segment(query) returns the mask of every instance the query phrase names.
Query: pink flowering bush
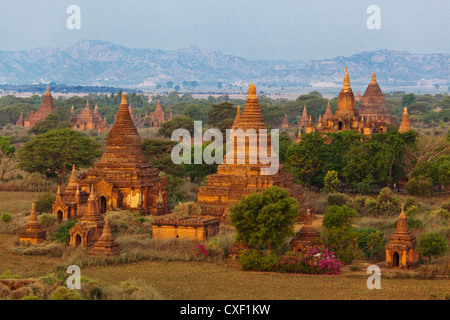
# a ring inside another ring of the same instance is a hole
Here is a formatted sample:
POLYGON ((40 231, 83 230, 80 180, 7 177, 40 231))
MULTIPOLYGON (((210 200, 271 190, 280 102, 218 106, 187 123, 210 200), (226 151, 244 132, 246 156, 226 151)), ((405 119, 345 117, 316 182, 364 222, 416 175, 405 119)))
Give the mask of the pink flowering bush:
POLYGON ((286 272, 304 273, 313 274, 338 274, 344 265, 344 264, 335 257, 334 253, 326 249, 319 251, 316 247, 312 247, 305 252, 294 252, 292 251, 284 255, 279 257, 279 266, 278 264, 279 271, 286 272))
POLYGON ((205 259, 208 257, 208 253, 204 245, 200 244, 198 244, 194 246, 193 251, 194 257, 199 260, 205 259))

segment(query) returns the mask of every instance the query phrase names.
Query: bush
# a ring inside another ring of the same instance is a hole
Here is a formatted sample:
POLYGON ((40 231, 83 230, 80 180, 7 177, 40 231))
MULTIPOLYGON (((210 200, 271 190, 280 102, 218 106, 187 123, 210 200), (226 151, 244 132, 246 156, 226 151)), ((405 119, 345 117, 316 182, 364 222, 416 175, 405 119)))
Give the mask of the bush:
POLYGON ((244 250, 240 252, 239 258, 239 262, 243 271, 277 271, 278 260, 278 256, 273 252, 266 251, 263 255, 259 250, 255 249, 247 249, 249 250, 244 250))
POLYGON ((12 215, 8 213, 4 212, 0 215, 0 220, 1 220, 6 223, 10 221, 12 219, 12 215))
POLYGON ((330 228, 334 227, 339 228, 345 226, 350 226, 354 220, 357 215, 357 211, 345 205, 341 206, 333 205, 328 208, 328 209, 324 216, 322 224, 326 228, 330 228))
POLYGON ((345 226, 338 228, 334 227, 328 228, 323 228, 322 233, 322 237, 325 241, 325 245, 332 250, 334 250, 336 255, 339 260, 347 264, 351 263, 354 259, 361 255, 361 252, 357 244, 357 240, 359 235, 357 230, 350 226, 345 226))
POLYGON ((55 233, 55 240, 64 244, 69 244, 70 238, 70 229, 79 221, 75 220, 70 220, 65 223, 59 226, 55 233))
POLYGON ((280 257, 279 258, 279 270, 285 272, 303 273, 314 274, 338 274, 344 265, 344 264, 335 257, 334 253, 327 250, 319 251, 315 246, 303 253, 301 252, 290 252, 280 257))
POLYGON ((436 257, 437 256, 444 256, 447 250, 448 246, 446 239, 438 233, 434 232, 428 232, 430 233, 425 233, 420 236, 418 243, 418 249, 419 253, 425 256, 431 261, 432 256, 436 257))
POLYGON ((58 222, 58 220, 56 216, 50 213, 43 213, 38 217, 38 221, 41 226, 49 226, 53 225, 58 222))
POLYGON ((45 175, 36 172, 27 176, 26 180, 25 178, 25 183, 30 191, 39 192, 45 191, 47 188, 48 183, 47 182, 45 175))
POLYGON ((59 286, 54 292, 51 298, 53 300, 81 300, 81 299, 80 295, 75 291, 77 290, 71 290, 66 287, 59 286))
POLYGON ((35 207, 36 213, 48 213, 52 212, 52 205, 55 201, 55 197, 54 195, 49 193, 46 193, 39 196, 35 203, 35 207))
POLYGON ((367 258, 371 258, 382 259, 384 254, 384 247, 387 241, 384 237, 384 233, 376 229, 371 227, 367 227, 358 231, 358 240, 357 238, 358 247, 360 248, 367 258))
POLYGON ((432 180, 431 178, 427 178, 422 176, 418 177, 412 177, 405 185, 406 188, 409 194, 416 196, 425 196, 429 194, 433 185, 432 180))
POLYGON ((328 195, 327 200, 328 205, 335 205, 339 206, 346 205, 348 201, 347 197, 344 194, 340 193, 332 193, 328 195))

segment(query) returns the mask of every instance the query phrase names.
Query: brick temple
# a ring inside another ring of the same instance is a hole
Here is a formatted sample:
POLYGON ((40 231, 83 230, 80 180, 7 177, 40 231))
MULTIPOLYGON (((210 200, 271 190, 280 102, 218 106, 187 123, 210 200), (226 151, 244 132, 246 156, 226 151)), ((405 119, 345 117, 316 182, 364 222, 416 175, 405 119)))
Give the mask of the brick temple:
MULTIPOLYGON (((249 88, 246 103, 242 115, 238 112, 235 120, 233 126, 244 131, 251 129, 256 130, 256 136, 249 137, 245 145, 245 152, 238 151, 237 142, 239 138, 239 133, 234 137, 233 142, 234 160, 232 164, 227 163, 224 158, 223 163, 218 166, 218 173, 208 176, 208 184, 199 188, 197 204, 202 208, 202 215, 220 218, 225 221, 229 213, 229 208, 232 203, 240 200, 243 196, 248 195, 253 192, 261 192, 268 187, 275 186, 286 188, 294 198, 298 200, 302 212, 305 213, 307 208, 303 202, 303 188, 299 185, 294 184, 294 179, 292 175, 285 173, 282 163, 279 165, 279 169, 273 174, 266 175, 262 174, 262 170, 267 169, 271 164, 261 164, 259 157, 256 163, 250 160, 250 149, 248 141, 254 137, 257 142, 257 151, 254 153, 259 153, 260 136, 259 129, 266 129, 262 116, 258 101, 255 85, 252 83, 249 88)), ((270 154, 271 150, 271 146, 270 135, 267 138, 267 153, 270 154)))
POLYGON ((35 210, 35 206, 33 202, 32 208, 30 214, 29 221, 26 226, 24 231, 19 232, 19 242, 24 243, 29 243, 36 244, 45 241, 47 231, 41 230, 40 224, 38 222, 35 210))
POLYGON ((48 85, 46 92, 44 95, 43 100, 41 105, 36 112, 32 111, 28 117, 24 117, 22 112, 19 119, 16 123, 16 126, 27 127, 33 127, 37 123, 45 119, 47 116, 56 111, 57 108, 54 103, 53 98, 51 94, 48 85))
POLYGON ((86 209, 91 187, 95 187, 98 204, 101 213, 111 210, 123 209, 127 210, 138 211, 142 214, 161 215, 169 212, 167 200, 168 194, 168 183, 165 177, 159 177, 159 171, 148 160, 142 149, 139 135, 130 115, 127 105, 126 94, 123 95, 117 118, 112 128, 108 133, 106 148, 100 160, 94 164, 93 168, 84 173, 78 178, 74 167, 67 187, 64 192, 60 191, 53 205, 53 213, 60 219, 67 219, 81 217, 86 209))
POLYGON ((71 125, 74 130, 75 129, 84 131, 89 130, 96 130, 99 132, 104 132, 109 130, 109 125, 106 120, 106 116, 103 120, 98 110, 98 106, 96 104, 93 112, 89 106, 89 102, 88 100, 86 106, 79 115, 76 116, 72 105, 71 114, 72 114, 71 125))

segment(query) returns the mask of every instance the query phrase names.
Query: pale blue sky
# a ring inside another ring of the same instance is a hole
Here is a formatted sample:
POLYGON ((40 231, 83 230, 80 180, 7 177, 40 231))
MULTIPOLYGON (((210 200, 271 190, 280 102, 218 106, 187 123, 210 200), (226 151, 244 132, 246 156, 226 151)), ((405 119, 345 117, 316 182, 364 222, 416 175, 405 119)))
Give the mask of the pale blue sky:
POLYGON ((253 60, 264 59, 302 60, 330 58, 379 49, 391 49, 422 53, 450 53, 449 33, 450 29, 450 0, 442 0, 282 0, 130 0, 126 1, 108 0, 0 0, 0 50, 19 50, 40 47, 57 47, 68 46, 84 39, 103 40, 130 47, 174 50, 195 45, 199 48, 220 51, 253 60), (70 30, 66 29, 67 7, 74 4, 81 8, 81 30, 70 30), (369 5, 378 5, 381 10, 381 30, 369 30, 366 26, 367 15, 366 10, 369 5))

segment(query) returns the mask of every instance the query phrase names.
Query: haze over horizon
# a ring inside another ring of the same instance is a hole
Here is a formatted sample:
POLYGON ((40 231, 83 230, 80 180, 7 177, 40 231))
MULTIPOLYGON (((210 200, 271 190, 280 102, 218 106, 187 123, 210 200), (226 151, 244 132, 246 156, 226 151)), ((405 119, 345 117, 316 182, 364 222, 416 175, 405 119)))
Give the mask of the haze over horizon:
POLYGON ((100 0, 93 2, 82 0, 73 1, 39 0, 31 2, 24 0, 12 1, 0 1, 4 15, 0 23, 0 51, 15 51, 43 47, 66 47, 86 39, 107 41, 111 43, 134 48, 173 50, 195 46, 201 49, 224 52, 250 60, 312 60, 333 58, 339 56, 350 56, 357 53, 383 49, 424 53, 450 53, 450 42, 446 41, 450 24, 447 14, 450 10, 450 1, 438 0, 427 3, 419 0, 405 1, 379 1, 353 0, 339 1, 325 0, 318 3, 311 0, 302 1, 286 0, 276 3, 269 0, 228 1, 212 0, 133 0, 124 2, 100 0), (67 8, 74 4, 81 8, 81 30, 69 30, 66 26, 67 8), (371 5, 379 5, 381 13, 381 29, 369 30, 365 24, 370 14, 365 11, 371 5))

